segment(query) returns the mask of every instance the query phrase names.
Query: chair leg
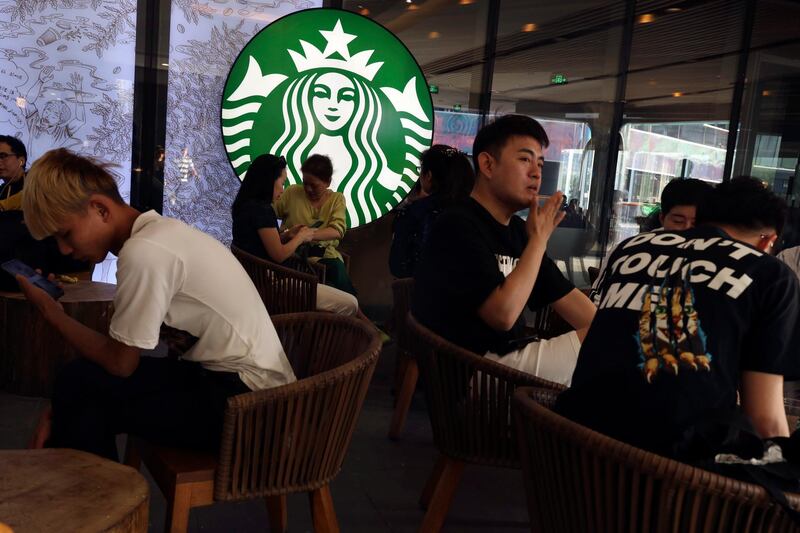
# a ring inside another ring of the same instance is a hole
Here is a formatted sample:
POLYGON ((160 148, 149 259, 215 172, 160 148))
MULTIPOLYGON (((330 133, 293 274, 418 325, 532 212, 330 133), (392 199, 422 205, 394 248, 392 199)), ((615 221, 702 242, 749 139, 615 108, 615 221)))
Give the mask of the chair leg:
POLYGON ((132 436, 128 434, 126 441, 124 464, 138 471, 141 469, 141 456, 132 436))
POLYGON ((319 489, 313 491, 309 493, 309 497, 312 510, 312 520, 315 533, 339 533, 339 528, 331 495, 329 485, 325 485, 319 489))
POLYGON ((422 491, 419 497, 419 506, 426 510, 427 510, 433 496, 433 492, 436 488, 437 484, 441 478, 444 471, 444 465, 447 464, 447 458, 443 455, 439 455, 439 457, 434 465, 422 491))
POLYGON ((285 533, 288 529, 288 519, 286 495, 281 495, 277 496, 269 496, 265 498, 267 506, 268 516, 270 528, 270 532, 276 532, 285 533))
POLYGON ((393 440, 398 440, 404 427, 419 375, 418 365, 415 359, 410 358, 406 364, 401 387, 396 398, 396 403, 391 422, 388 437, 393 440))
POLYGON ((191 508, 192 484, 176 484, 171 494, 167 495, 167 504, 165 526, 165 531, 171 533, 186 533, 188 529, 189 514, 191 508))
POLYGON ((463 462, 444 457, 440 475, 433 491, 427 511, 419 530, 422 533, 436 533, 440 531, 444 523, 457 487, 463 472, 464 464, 463 462))

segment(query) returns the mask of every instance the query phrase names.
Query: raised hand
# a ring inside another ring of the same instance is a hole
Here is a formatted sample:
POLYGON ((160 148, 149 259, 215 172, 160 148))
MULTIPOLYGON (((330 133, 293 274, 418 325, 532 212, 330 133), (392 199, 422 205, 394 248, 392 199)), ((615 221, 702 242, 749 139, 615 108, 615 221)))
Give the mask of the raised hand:
POLYGON ((538 239, 545 244, 554 230, 564 218, 565 214, 561 209, 564 195, 559 191, 546 200, 543 205, 539 206, 539 201, 538 194, 531 199, 530 210, 526 225, 528 234, 530 240, 538 239))

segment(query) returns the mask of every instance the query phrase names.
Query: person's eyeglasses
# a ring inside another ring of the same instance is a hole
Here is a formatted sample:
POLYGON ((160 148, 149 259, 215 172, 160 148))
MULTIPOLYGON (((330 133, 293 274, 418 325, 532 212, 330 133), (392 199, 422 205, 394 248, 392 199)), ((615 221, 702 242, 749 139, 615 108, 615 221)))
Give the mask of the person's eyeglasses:
POLYGON ((8 153, 0 152, 0 161, 2 161, 11 156, 17 156, 17 154, 13 153, 8 153))

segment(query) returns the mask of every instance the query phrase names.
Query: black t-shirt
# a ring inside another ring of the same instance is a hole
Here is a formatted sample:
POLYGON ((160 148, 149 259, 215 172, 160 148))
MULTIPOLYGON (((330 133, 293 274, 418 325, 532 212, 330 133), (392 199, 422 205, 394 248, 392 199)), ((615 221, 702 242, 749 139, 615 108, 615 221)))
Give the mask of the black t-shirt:
POLYGON ((412 277, 419 261, 423 246, 429 235, 434 222, 443 209, 437 195, 431 195, 415 201, 402 209, 398 210, 393 226, 393 237, 389 261, 390 271, 396 278, 412 277))
POLYGON ((780 261, 732 238, 716 227, 703 227, 681 232, 658 231, 637 235, 618 246, 608 261, 598 287, 599 308, 582 346, 570 389, 560 396, 556 408, 568 417, 608 435, 667 456, 684 428, 709 415, 712 409, 734 409, 741 371, 756 371, 794 378, 800 375, 800 288, 796 276, 780 261))
MULTIPOLYGON (((471 198, 463 204, 447 210, 438 217, 425 244, 421 260, 415 272, 415 288, 412 306, 414 316, 422 323, 444 338, 475 353, 482 354, 489 352, 504 354, 526 345, 522 314, 509 332, 497 331, 489 327, 478 315, 478 309, 494 290, 505 281, 505 276, 513 270, 528 241, 525 222, 515 215, 507 226, 501 224, 475 200, 471 198)), ((528 305, 533 310, 539 309, 561 298, 575 288, 561 273, 552 260, 544 256, 528 305)))
POLYGON ((260 236, 258 230, 264 228, 278 228, 277 218, 272 206, 262 201, 254 200, 248 200, 238 207, 233 214, 232 236, 233 244, 238 248, 263 259, 272 260, 268 255, 260 236))

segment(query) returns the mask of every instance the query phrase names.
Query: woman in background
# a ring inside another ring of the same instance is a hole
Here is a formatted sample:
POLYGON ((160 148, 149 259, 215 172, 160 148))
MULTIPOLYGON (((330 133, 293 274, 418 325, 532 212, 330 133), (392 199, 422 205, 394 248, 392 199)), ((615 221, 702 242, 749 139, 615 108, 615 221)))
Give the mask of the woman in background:
MULTIPOLYGON (((256 158, 249 167, 232 207, 233 223, 233 245, 251 254, 276 263, 281 263, 293 255, 300 245, 313 240, 318 230, 307 226, 297 226, 295 231, 279 233, 277 217, 271 203, 277 201, 283 195, 286 176, 286 160, 270 154, 265 154, 256 158)), ((358 302, 353 295, 318 283, 317 288, 317 309, 350 316, 358 313, 358 302)))
POLYGON ((327 156, 314 154, 304 161, 301 168, 304 183, 289 186, 274 205, 277 216, 283 220, 286 236, 292 238, 305 227, 316 228, 306 251, 309 259, 324 265, 326 269, 326 284, 355 295, 356 292, 347 273, 342 257, 337 248, 346 231, 346 202, 343 194, 330 189, 333 171, 331 160, 327 156))
POLYGON ((474 182, 474 172, 470 162, 465 154, 447 145, 435 145, 421 155, 420 179, 421 193, 420 198, 398 211, 393 226, 393 238, 389 261, 391 273, 398 278, 412 277, 428 234, 438 215, 447 208, 466 199, 471 192, 474 182))

